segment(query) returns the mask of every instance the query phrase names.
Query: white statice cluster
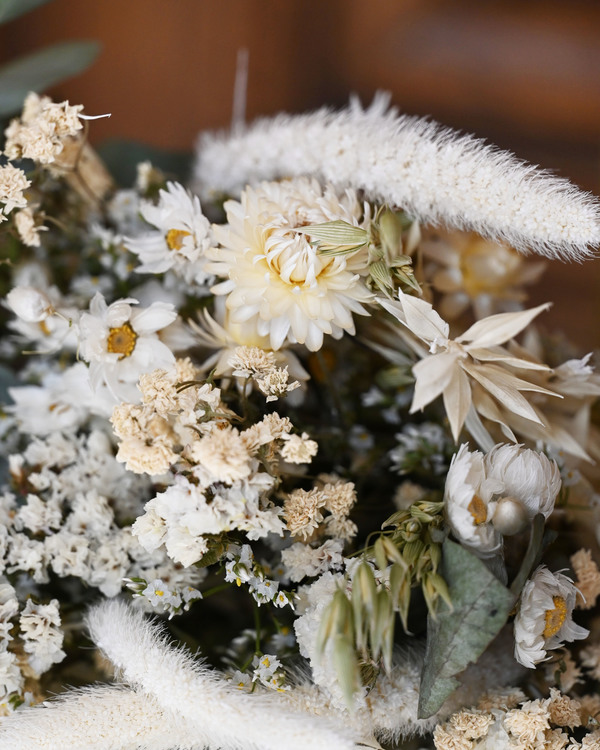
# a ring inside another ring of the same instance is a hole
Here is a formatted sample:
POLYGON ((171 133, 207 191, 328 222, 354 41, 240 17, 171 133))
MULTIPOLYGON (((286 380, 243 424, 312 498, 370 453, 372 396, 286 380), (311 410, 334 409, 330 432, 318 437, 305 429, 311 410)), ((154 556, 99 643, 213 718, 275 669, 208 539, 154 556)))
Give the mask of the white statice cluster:
POLYGON ((208 295, 208 287, 214 279, 207 269, 207 251, 213 244, 210 223, 202 212, 198 196, 193 196, 179 183, 167 182, 167 190, 159 190, 159 201, 155 204, 147 201, 141 202, 140 213, 143 219, 156 229, 125 239, 125 245, 128 250, 137 255, 141 263, 135 270, 139 273, 150 273, 157 274, 171 271, 184 280, 188 284, 193 284, 195 295, 208 295))
POLYGON ((512 535, 524 530, 537 514, 542 514, 546 519, 552 513, 556 499, 561 488, 560 472, 556 463, 544 454, 518 445, 498 445, 485 455, 478 451, 470 452, 465 443, 454 456, 446 477, 444 501, 447 520, 450 528, 459 541, 481 557, 490 557, 501 553, 504 535, 512 535))
POLYGON ((270 348, 277 351, 287 342, 303 344, 312 352, 322 348, 325 334, 339 339, 345 332, 353 334, 355 330, 352 314, 367 315, 366 305, 374 298, 365 283, 368 257, 364 249, 346 256, 319 253, 318 242, 311 241, 310 230, 303 232, 301 227, 342 220, 353 226, 360 226, 364 212, 354 191, 348 191, 340 196, 329 186, 323 188, 314 180, 301 179, 267 183, 245 189, 239 201, 226 201, 227 226, 214 226, 213 233, 220 246, 209 251, 209 271, 226 280, 211 289, 216 295, 227 294, 226 303, 232 323, 252 326, 257 337, 269 337, 270 348))
POLYGON ((9 163, 0 167, 0 204, 2 204, 0 212, 0 222, 6 221, 8 215, 13 209, 18 208, 22 209, 28 204, 24 192, 32 183, 27 178, 25 172, 9 163))
POLYGON ((76 136, 83 126, 79 115, 84 106, 80 105, 71 106, 69 102, 55 103, 48 97, 40 97, 32 92, 26 98, 21 116, 11 121, 5 133, 6 140, 5 153, 9 159, 30 159, 42 165, 52 164, 62 152, 68 139, 76 136))
POLYGON ((237 347, 228 362, 234 377, 242 378, 247 382, 252 381, 265 396, 267 402, 273 401, 293 391, 302 385, 298 380, 289 382, 288 366, 282 367, 277 366, 275 352, 266 351, 257 347, 237 347))
POLYGON ((212 539, 234 530, 243 531, 251 541, 271 534, 282 535, 285 528, 281 507, 270 498, 280 481, 279 476, 288 464, 309 464, 316 452, 317 444, 306 436, 292 434, 292 422, 274 413, 265 415, 261 420, 242 430, 230 423, 236 416, 221 400, 221 391, 207 383, 195 380, 195 369, 188 360, 178 362, 175 371, 156 370, 140 380, 142 405, 125 403, 115 408, 112 418, 113 427, 120 442, 117 460, 125 462, 128 470, 155 475, 171 472, 169 486, 149 501, 132 529, 145 549, 152 551, 164 544, 169 557, 187 567, 198 561, 208 552, 212 539))

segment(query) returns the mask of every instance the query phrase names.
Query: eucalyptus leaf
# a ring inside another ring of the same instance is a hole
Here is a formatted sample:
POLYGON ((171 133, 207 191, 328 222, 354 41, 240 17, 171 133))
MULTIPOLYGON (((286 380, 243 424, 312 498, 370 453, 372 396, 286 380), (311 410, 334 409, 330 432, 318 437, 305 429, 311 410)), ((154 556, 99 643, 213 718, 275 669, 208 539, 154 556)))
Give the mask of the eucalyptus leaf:
POLYGON ((451 693, 458 687, 459 683, 455 676, 464 670, 470 662, 475 662, 504 625, 514 604, 514 596, 487 568, 483 562, 459 544, 446 539, 443 545, 442 575, 448 585, 453 610, 438 611, 436 622, 429 616, 427 643, 420 690, 418 718, 427 718, 436 713, 451 693))
POLYGON ((94 60, 100 49, 98 42, 88 41, 72 41, 54 44, 20 58, 7 64, 0 68, 0 117, 7 116, 19 111, 27 94, 32 91, 39 92, 85 70, 94 60))
POLYGON ((36 8, 49 2, 51 0, 0 0, 0 23, 5 23, 14 19, 36 8))

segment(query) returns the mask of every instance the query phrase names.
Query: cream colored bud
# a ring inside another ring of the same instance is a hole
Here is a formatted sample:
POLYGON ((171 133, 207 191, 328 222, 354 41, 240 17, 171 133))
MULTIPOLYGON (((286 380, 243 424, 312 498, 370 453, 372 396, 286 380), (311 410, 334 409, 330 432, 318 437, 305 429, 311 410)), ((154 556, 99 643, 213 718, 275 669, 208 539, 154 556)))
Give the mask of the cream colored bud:
POLYGON ((527 527, 528 521, 527 511, 522 503, 512 497, 505 497, 499 500, 492 520, 492 524, 499 532, 505 536, 509 536, 514 535, 522 531, 527 527))
POLYGON ((54 309, 50 300, 44 293, 32 287, 26 286, 17 286, 8 293, 6 300, 9 306, 18 317, 24 321, 30 323, 38 323, 43 321, 50 315, 54 313, 54 309))

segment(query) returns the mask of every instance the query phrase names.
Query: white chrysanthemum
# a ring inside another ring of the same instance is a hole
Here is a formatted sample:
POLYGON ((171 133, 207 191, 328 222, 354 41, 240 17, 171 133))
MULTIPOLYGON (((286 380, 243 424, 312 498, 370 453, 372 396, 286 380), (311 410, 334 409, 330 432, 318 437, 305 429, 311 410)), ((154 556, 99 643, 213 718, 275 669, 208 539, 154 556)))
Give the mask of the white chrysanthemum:
POLYGON ((504 488, 502 482, 486 476, 484 457, 479 451, 470 453, 465 443, 454 456, 447 475, 444 498, 447 519, 455 537, 481 557, 491 557, 500 551, 502 544, 502 536, 491 523, 496 507, 494 496, 504 488))
POLYGON ((80 321, 80 356, 90 363, 90 382, 96 390, 104 381, 118 401, 139 402, 140 395, 134 385, 141 374, 159 368, 169 369, 175 362, 175 357, 168 347, 159 340, 156 333, 176 320, 177 314, 171 303, 155 302, 147 308, 136 308, 132 306, 138 304, 136 299, 121 299, 108 306, 102 294, 97 293, 90 303, 90 312, 82 315, 80 321))
POLYGON ((532 518, 540 512, 547 518, 552 513, 556 498, 561 488, 561 480, 560 471, 555 461, 548 458, 545 454, 516 445, 496 445, 485 457, 486 472, 488 477, 496 479, 504 484, 503 496, 512 497, 524 505, 528 518, 532 518))
POLYGON ((572 619, 572 613, 575 606, 577 591, 571 580, 561 573, 553 573, 544 566, 539 566, 530 580, 526 582, 521 595, 518 612, 514 623, 515 643, 515 657, 518 662, 529 668, 533 668, 538 663, 546 658, 546 651, 562 647, 565 641, 570 642, 588 637, 589 631, 575 624, 572 619))
POLYGON ((363 305, 371 300, 372 296, 360 275, 366 270, 367 255, 361 251, 348 255, 323 255, 307 234, 295 230, 308 225, 339 220, 358 226, 362 210, 354 192, 349 190, 339 198, 330 186, 323 189, 315 180, 298 179, 279 183, 262 183, 243 192, 241 202, 229 201, 225 204, 228 226, 214 226, 214 235, 223 247, 208 251, 214 262, 209 266, 211 271, 227 280, 213 288, 215 294, 227 294, 227 306, 233 324, 253 323, 259 337, 270 336, 270 348, 278 350, 287 342, 305 344, 312 352, 321 349, 325 333, 339 339, 344 332, 355 333, 352 313, 368 315, 363 305))
POLYGON ((210 224, 202 212, 199 198, 192 195, 179 184, 168 182, 166 190, 160 190, 159 202, 155 205, 149 202, 142 203, 140 213, 144 219, 158 230, 138 237, 126 239, 126 247, 132 252, 138 255, 141 263, 136 270, 143 273, 162 273, 171 269, 187 282, 202 285, 212 282, 213 278, 206 270, 206 252, 212 244, 210 224))

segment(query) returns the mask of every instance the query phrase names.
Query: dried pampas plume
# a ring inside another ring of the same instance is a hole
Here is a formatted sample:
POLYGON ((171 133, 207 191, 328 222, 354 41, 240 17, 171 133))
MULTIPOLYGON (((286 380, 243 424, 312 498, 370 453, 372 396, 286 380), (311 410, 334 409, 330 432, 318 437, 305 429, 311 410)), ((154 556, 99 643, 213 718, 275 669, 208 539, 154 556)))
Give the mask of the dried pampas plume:
POLYGON ((349 187, 362 190, 367 198, 401 208, 424 223, 475 231, 496 241, 504 241, 523 252, 534 251, 547 256, 570 260, 583 260, 600 244, 600 205, 595 197, 576 188, 569 181, 522 162, 510 153, 424 119, 398 114, 394 108, 388 108, 389 96, 381 93, 366 110, 353 100, 348 108, 337 113, 325 108, 304 116, 281 116, 261 120, 241 131, 237 129, 231 134, 202 134, 199 140, 193 186, 204 200, 219 194, 237 195, 248 182, 309 174, 342 190, 349 187))
POLYGON ((0 719, 0 749, 5 750, 62 750, 66 747, 76 750, 198 750, 204 748, 230 750, 303 750, 308 747, 318 750, 354 750, 357 734, 342 724, 323 717, 307 715, 278 700, 278 694, 241 692, 229 681, 196 659, 186 650, 172 647, 160 626, 147 621, 142 613, 118 601, 106 601, 92 609, 88 617, 88 626, 93 640, 112 662, 129 687, 106 687, 73 692, 39 706, 21 709, 5 719, 0 719))

